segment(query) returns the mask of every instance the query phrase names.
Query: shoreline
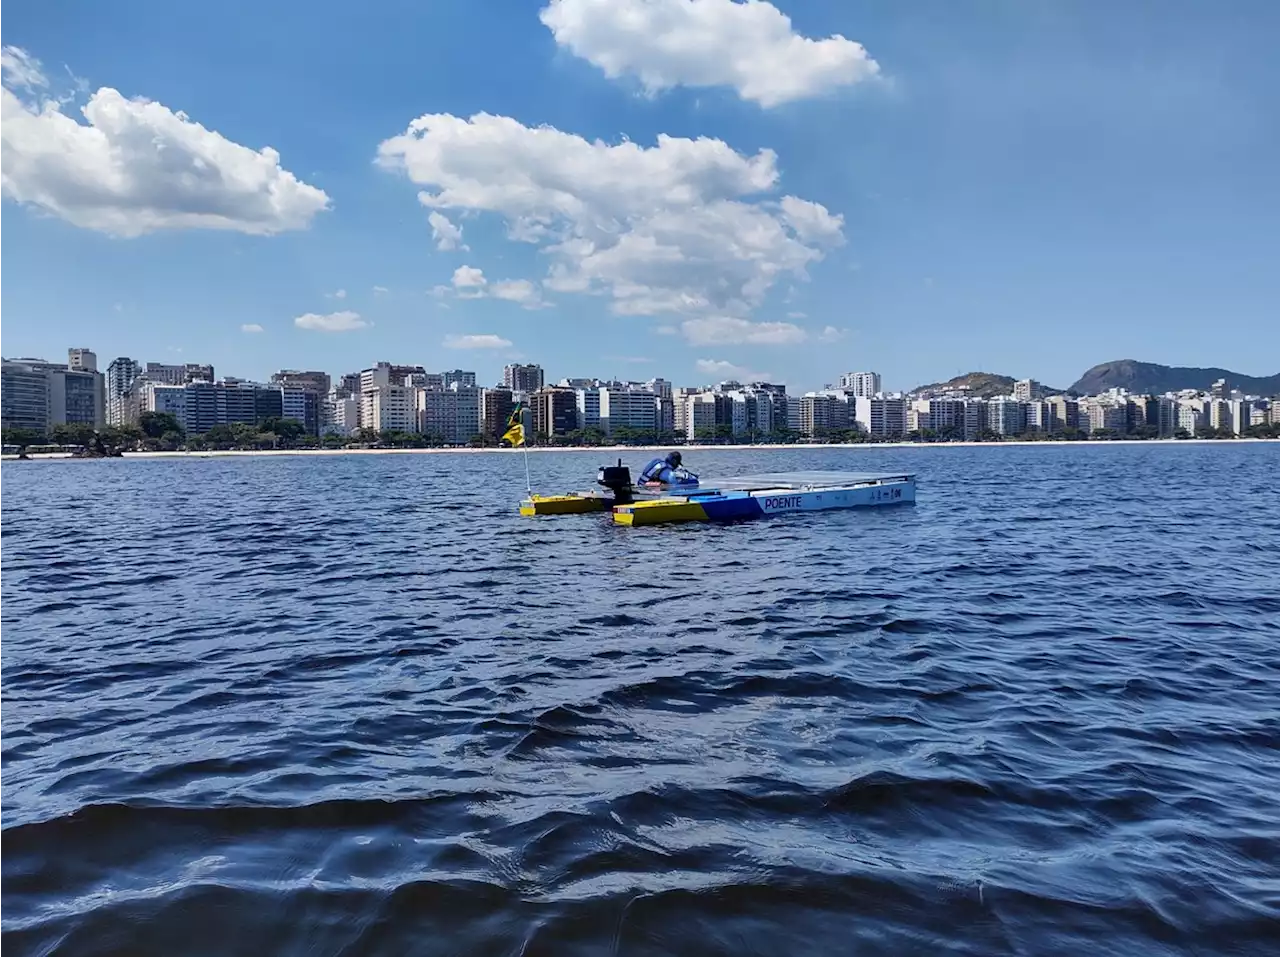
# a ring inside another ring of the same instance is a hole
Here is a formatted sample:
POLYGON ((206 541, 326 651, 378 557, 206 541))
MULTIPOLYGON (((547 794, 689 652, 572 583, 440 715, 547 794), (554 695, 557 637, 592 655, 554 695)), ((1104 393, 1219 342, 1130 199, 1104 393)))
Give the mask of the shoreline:
MULTIPOLYGON (((1213 439, 1150 439, 1014 440, 995 442, 964 441, 950 442, 896 442, 874 443, 687 445, 677 446, 639 445, 595 446, 548 446, 528 447, 527 451, 536 454, 556 452, 631 453, 664 451, 670 448, 706 452, 729 451, 832 450, 865 450, 935 448, 989 448, 1043 446, 1131 446, 1144 447, 1178 445, 1266 444, 1280 440, 1251 438, 1213 439)), ((120 458, 129 460, 352 455, 472 454, 519 454, 526 449, 449 447, 445 448, 371 448, 166 451, 125 452, 120 458)), ((0 455, 2 461, 108 461, 112 458, 74 458, 72 452, 33 453, 29 459, 22 460, 15 454, 0 455)))

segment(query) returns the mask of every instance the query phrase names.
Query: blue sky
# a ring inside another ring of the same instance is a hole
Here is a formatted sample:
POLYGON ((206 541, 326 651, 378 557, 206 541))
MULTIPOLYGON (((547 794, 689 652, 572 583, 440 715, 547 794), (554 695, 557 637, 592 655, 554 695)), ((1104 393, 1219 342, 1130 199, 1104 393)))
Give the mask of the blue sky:
POLYGON ((555 0, 438 0, 432 3, 179 5, 133 2, 11 5, 5 23, 3 354, 60 357, 71 344, 146 360, 213 362, 220 373, 262 378, 281 367, 352 371, 380 359, 474 369, 491 381, 514 356, 544 364, 549 375, 662 376, 690 385, 751 371, 809 389, 852 369, 877 369, 894 389, 977 369, 1033 377, 1064 387, 1092 364, 1121 357, 1271 375, 1280 370, 1280 67, 1270 41, 1280 30, 1280 6, 1269 2, 878 2, 782 0, 745 11, 726 0, 555 0))

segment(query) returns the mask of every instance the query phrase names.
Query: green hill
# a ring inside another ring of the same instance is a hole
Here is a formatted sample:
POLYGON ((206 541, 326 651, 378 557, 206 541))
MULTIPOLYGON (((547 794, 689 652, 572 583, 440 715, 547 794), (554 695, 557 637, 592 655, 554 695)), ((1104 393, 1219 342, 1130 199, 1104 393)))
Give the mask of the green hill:
POLYGON ((1239 389, 1246 393, 1268 396, 1280 394, 1280 374, 1267 377, 1253 377, 1218 368, 1174 367, 1133 360, 1117 360, 1097 365, 1090 369, 1072 386, 1073 390, 1082 394, 1097 394, 1117 387, 1141 394, 1151 393, 1155 394, 1186 389, 1207 390, 1217 379, 1225 379, 1229 387, 1239 389))

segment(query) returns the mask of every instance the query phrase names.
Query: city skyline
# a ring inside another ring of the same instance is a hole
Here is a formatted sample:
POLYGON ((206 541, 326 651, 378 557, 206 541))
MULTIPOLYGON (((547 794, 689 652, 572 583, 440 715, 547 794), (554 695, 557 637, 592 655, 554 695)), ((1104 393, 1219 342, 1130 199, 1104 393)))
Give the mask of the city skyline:
POLYGON ((72 30, 56 11, 37 5, 9 11, 4 56, 5 355, 58 357, 66 343, 112 340, 118 353, 175 363, 195 358, 258 380, 287 365, 338 372, 346 355, 415 355, 434 367, 470 367, 490 382, 509 360, 601 370, 602 375, 711 382, 718 372, 816 389, 842 368, 874 368, 902 390, 981 368, 1066 385, 1102 353, 1176 365, 1199 361, 1257 376, 1275 372, 1256 364, 1280 353, 1280 279, 1269 261, 1277 199, 1271 172, 1280 135, 1268 118, 1280 71, 1264 39, 1280 21, 1275 5, 1253 2, 1249 16, 1223 17, 1207 6, 1127 4, 1098 15, 1070 5, 1012 5, 975 13, 946 3, 872 9, 826 0, 757 4, 753 22, 727 0, 699 8, 724 29, 698 31, 684 0, 470 4, 454 0, 362 22, 355 36, 310 6, 254 8, 256 29, 296 37, 265 57, 227 15, 157 16, 146 4, 90 13, 72 30), (316 70, 317 51, 344 48, 344 70, 316 70), (689 58, 665 57, 663 40, 688 41, 689 58), (1205 337, 1206 324, 1230 324, 1236 336, 1205 337), (633 36, 617 11, 629 4, 640 26, 633 36), (221 175, 183 178, 192 167, 221 175))
POLYGON ((71 346, 64 364, 32 358, 5 358, 0 396, 6 445, 47 440, 84 447, 92 443, 98 455, 149 439, 170 447, 278 443, 414 442, 458 446, 492 443, 502 437, 515 410, 525 409, 525 430, 538 443, 596 444, 610 439, 695 442, 739 439, 772 441, 1003 440, 1025 436, 1070 439, 1093 435, 1117 438, 1276 437, 1280 421, 1280 397, 1254 394, 1220 377, 1205 388, 1135 391, 1117 385, 1090 395, 1065 394, 1030 378, 981 383, 986 391, 975 393, 969 380, 935 384, 906 393, 885 389, 875 370, 847 371, 822 389, 788 394, 785 384, 727 379, 711 384, 678 386, 663 378, 625 381, 566 376, 551 382, 539 364, 508 363, 499 384, 481 387, 473 370, 428 371, 424 366, 383 361, 336 378, 320 370, 280 369, 265 383, 225 374, 217 378, 212 364, 166 364, 116 356, 101 371, 93 349, 71 346))

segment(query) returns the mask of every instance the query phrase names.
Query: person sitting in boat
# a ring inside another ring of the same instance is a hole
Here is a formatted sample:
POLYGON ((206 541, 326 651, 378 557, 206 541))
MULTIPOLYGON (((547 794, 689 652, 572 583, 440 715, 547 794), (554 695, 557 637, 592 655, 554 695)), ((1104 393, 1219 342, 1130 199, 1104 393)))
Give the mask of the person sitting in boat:
POLYGON ((697 476, 682 467, 682 457, 678 451, 672 451, 662 458, 656 458, 646 465, 639 478, 639 485, 655 485, 670 486, 699 484, 697 476))

